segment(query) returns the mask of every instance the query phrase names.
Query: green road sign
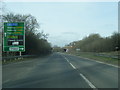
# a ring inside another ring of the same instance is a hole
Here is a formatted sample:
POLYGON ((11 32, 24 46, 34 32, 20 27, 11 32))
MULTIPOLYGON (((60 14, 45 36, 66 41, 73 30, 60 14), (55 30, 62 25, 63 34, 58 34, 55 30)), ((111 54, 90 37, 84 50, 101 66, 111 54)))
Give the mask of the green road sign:
POLYGON ((21 52, 25 51, 25 33, 24 26, 24 22, 5 22, 4 25, 4 33, 3 37, 4 35, 3 46, 3 51, 16 51, 21 52))

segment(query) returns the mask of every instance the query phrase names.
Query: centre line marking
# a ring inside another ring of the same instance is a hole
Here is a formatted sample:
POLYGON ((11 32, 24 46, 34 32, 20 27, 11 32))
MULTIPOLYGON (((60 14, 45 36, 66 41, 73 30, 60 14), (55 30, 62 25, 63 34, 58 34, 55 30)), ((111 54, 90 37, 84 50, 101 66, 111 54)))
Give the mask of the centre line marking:
POLYGON ((67 61, 68 62, 70 61, 65 57, 65 58, 67 61))
MULTIPOLYGON (((98 90, 86 77, 82 74, 80 72, 80 76, 87 82, 85 83, 89 83, 87 84, 92 88, 94 89, 92 90, 98 90)), ((72 66, 72 62, 71 64, 68 59, 64 56, 64 57, 67 61, 67 63, 68 61, 70 65, 75 69, 77 68, 73 65, 72 66)))
POLYGON ((76 69, 76 67, 70 63, 68 59, 64 56, 64 57, 67 61, 73 68, 74 69, 76 69))
POLYGON ((76 69, 76 67, 70 63, 71 66, 75 69, 76 69))
MULTIPOLYGON (((80 72, 80 75, 88 84, 91 88, 96 88, 86 77, 82 74, 80 72)), ((96 90, 97 90, 98 89, 96 89, 96 90)))
MULTIPOLYGON (((80 76, 87 82, 85 83, 89 83, 87 84, 92 88, 94 89, 92 90, 98 90, 86 77, 82 74, 80 72, 80 76)), ((64 57, 71 66, 75 69, 76 69, 76 67, 70 63, 68 59, 64 56, 64 57)))

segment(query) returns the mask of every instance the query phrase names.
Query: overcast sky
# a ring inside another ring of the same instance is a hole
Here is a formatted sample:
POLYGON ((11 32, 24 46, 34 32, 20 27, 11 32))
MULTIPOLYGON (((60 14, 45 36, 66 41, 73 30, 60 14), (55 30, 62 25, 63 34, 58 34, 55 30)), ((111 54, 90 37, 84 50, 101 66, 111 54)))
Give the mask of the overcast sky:
POLYGON ((15 14, 19 13, 20 14, 30 14, 36 17, 36 18, 41 25, 41 29, 39 29, 45 31, 43 32, 49 34, 48 41, 53 45, 63 46, 73 41, 81 40, 83 37, 87 36, 92 33, 98 33, 102 36, 104 37, 109 36, 114 32, 118 30, 118 3, 116 2, 8 2, 4 4, 6 4, 6 8, 7 10, 15 13, 15 14))

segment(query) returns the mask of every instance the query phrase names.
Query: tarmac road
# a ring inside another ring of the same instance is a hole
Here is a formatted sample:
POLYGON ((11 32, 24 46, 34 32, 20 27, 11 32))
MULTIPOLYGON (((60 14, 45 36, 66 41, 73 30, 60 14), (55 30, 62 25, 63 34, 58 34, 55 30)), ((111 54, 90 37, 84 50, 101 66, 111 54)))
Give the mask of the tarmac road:
POLYGON ((59 53, 54 53, 50 55, 42 58, 37 58, 30 60, 20 62, 16 63, 9 64, 7 65, 3 65, 2 69, 3 73, 2 72, 3 77, 2 88, 118 88, 118 69, 119 68, 108 65, 96 62, 91 60, 85 59, 70 55, 59 53))

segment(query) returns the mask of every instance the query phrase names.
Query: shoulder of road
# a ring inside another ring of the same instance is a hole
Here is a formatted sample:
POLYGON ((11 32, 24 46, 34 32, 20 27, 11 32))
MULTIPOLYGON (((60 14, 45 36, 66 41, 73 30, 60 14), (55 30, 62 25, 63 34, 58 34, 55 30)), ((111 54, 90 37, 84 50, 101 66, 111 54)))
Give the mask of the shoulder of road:
MULTIPOLYGON (((92 59, 88 57, 83 57, 83 56, 70 53, 62 53, 60 54, 65 54, 78 57, 79 58, 81 58, 89 60, 103 64, 111 66, 118 68, 120 68, 119 63, 119 61, 117 61, 117 65, 115 65, 115 64, 111 62, 109 63, 102 61, 104 60, 92 59)), ((117 58, 116 60, 118 60, 117 58)))

